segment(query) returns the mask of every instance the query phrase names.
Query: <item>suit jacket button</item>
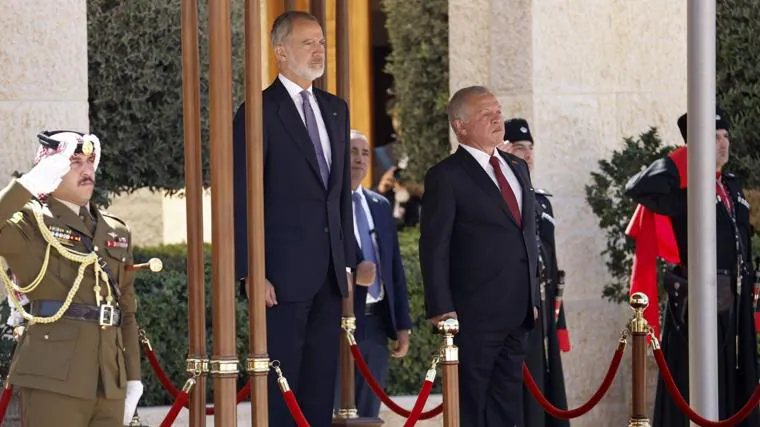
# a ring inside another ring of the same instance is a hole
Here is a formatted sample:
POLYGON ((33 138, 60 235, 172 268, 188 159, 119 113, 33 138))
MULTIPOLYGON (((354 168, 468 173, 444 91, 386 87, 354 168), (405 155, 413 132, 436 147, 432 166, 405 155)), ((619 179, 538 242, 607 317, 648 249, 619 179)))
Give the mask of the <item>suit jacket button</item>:
POLYGON ((45 334, 43 338, 46 340, 50 339, 49 338, 49 335, 45 334))
POLYGON ((329 233, 329 231, 328 227, 325 227, 324 230, 325 233, 329 233))
POLYGON ((99 248, 96 244, 93 249, 94 249, 95 252, 99 251, 99 248))

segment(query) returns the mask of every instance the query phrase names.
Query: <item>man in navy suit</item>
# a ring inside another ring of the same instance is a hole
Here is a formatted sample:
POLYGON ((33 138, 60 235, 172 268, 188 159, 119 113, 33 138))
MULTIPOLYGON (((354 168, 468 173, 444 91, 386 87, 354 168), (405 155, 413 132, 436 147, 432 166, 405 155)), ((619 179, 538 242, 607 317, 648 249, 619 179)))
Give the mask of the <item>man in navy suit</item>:
POLYGON ((448 110, 450 124, 460 144, 456 152, 430 169, 426 175, 421 218, 420 259, 428 317, 435 323, 444 318, 459 318, 460 332, 456 338, 460 359, 460 409, 461 427, 523 427, 522 394, 522 367, 525 357, 527 332, 534 327, 540 301, 537 280, 538 257, 535 214, 535 197, 527 165, 522 159, 496 149, 503 139, 504 127, 500 103, 486 87, 472 85, 453 94, 448 110))
MULTIPOLYGON (((274 54, 280 73, 273 83, 263 92, 264 196, 267 324, 268 351, 270 359, 279 361, 307 419, 315 427, 330 427, 332 416, 332 392, 336 378, 342 298, 347 295, 349 275, 346 271, 355 267, 356 244, 353 231, 348 142, 349 134, 348 106, 344 101, 312 86, 312 82, 323 74, 325 61, 325 40, 322 28, 314 16, 303 12, 291 11, 278 16, 273 25, 271 35, 274 54)), ((234 121, 235 165, 236 271, 241 280, 248 276, 245 143, 245 103, 237 111, 234 121)), ((274 427, 294 425, 272 373, 269 388, 269 423, 274 427)))
MULTIPOLYGON (((394 341, 390 355, 396 358, 404 357, 408 351, 412 324, 409 314, 409 305, 406 280, 402 263, 395 221, 389 201, 381 195, 362 187, 361 183, 367 175, 370 162, 370 145, 366 137, 357 131, 351 131, 350 150, 352 195, 354 215, 354 233, 357 244, 357 259, 361 260, 357 269, 354 305, 357 325, 356 337, 360 350, 372 373, 381 386, 385 387, 388 370, 389 351, 388 340, 394 341), (358 274, 370 266, 372 274, 368 280, 360 279, 358 274)), ((357 371, 356 386, 356 406, 360 417, 376 418, 379 414, 380 402, 361 375, 357 371)))

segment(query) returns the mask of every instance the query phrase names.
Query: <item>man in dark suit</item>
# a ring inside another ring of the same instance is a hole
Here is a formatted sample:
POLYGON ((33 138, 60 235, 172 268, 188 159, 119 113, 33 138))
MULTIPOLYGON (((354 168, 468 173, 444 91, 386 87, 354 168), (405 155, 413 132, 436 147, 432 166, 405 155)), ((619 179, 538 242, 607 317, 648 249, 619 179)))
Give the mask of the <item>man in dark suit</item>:
MULTIPOLYGON (((279 360, 306 417, 314 427, 330 426, 332 416, 332 392, 336 378, 342 297, 348 294, 348 270, 355 266, 355 243, 353 230, 348 147, 349 126, 347 103, 333 95, 312 87, 312 82, 324 73, 325 41, 321 26, 313 15, 292 10, 281 15, 274 22, 271 34, 274 53, 280 73, 273 83, 263 92, 264 156, 264 194, 267 324, 268 350, 270 358, 279 360)), ((245 107, 243 103, 234 118, 235 168, 236 265, 238 278, 247 277, 247 232, 245 142, 245 107)), ((269 387, 269 423, 275 427, 294 425, 273 375, 269 387)))
MULTIPOLYGON (((357 259, 362 259, 357 268, 357 275, 354 304, 357 325, 356 340, 370 370, 381 386, 385 386, 387 376, 389 354, 388 339, 395 341, 390 355, 396 358, 404 357, 408 351, 412 324, 409 314, 409 305, 406 281, 400 251, 395 221, 389 201, 380 195, 362 187, 361 183, 367 175, 370 162, 370 145, 365 135, 353 130, 350 139, 351 178, 354 215, 354 232, 357 243, 357 259), (371 267, 372 274, 367 281, 359 277, 366 267, 371 267)), ((361 375, 357 372, 356 385, 356 406, 360 417, 378 417, 380 402, 361 375)))
POLYGON ((522 370, 527 332, 533 327, 538 313, 537 256, 535 198, 527 165, 522 159, 496 149, 503 139, 504 129, 501 107, 495 96, 486 87, 472 86, 460 90, 453 95, 448 108, 449 120, 460 144, 456 152, 430 169, 426 175, 421 218, 420 259, 424 284, 427 315, 435 323, 446 318, 459 318, 460 332, 456 337, 460 358, 460 412, 462 427, 496 426, 500 427, 523 426, 522 401, 522 370))

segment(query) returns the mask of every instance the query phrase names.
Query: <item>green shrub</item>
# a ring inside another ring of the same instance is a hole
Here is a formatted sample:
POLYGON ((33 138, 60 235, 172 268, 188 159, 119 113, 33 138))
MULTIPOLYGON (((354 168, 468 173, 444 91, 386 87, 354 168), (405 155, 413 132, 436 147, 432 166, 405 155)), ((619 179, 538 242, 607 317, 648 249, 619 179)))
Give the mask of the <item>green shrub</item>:
MULTIPOLYGON (((414 324, 409 353, 403 359, 391 359, 386 390, 390 395, 414 395, 418 394, 428 368, 432 360, 433 355, 437 353, 440 347, 441 339, 435 332, 433 327, 426 319, 424 303, 424 293, 420 268, 418 250, 419 228, 405 228, 399 235, 401 254, 406 275, 410 304, 410 315, 414 324)), ((438 392, 440 388, 440 382, 437 380, 434 392, 438 392)))
POLYGON ((623 148, 612 152, 611 160, 599 160, 598 165, 599 171, 591 172, 592 184, 586 186, 586 200, 599 221, 599 226, 605 233, 607 242, 606 247, 601 253, 606 261, 606 265, 612 280, 603 286, 602 296, 614 302, 623 302, 628 300, 633 251, 635 247, 633 240, 624 234, 636 206, 635 202, 624 194, 625 186, 629 178, 654 161, 668 154, 674 147, 664 147, 655 127, 635 138, 625 138, 623 148))
MULTIPOLYGON (((166 245, 152 248, 135 248, 135 262, 144 262, 153 257, 159 257, 165 265, 161 273, 139 272, 136 281, 136 290, 139 298, 137 318, 140 326, 148 332, 154 350, 163 368, 176 386, 180 387, 186 379, 185 364, 188 348, 186 255, 186 245, 166 245)), ((387 392, 398 395, 417 394, 433 356, 438 350, 441 341, 425 318, 424 302, 421 274, 419 266, 417 244, 420 232, 415 228, 408 228, 399 234, 402 256, 409 289, 411 316, 414 322, 414 330, 408 355, 404 358, 391 360, 387 392)), ((142 364, 145 392, 141 401, 141 405, 171 405, 171 398, 162 388, 145 357, 142 358, 142 364)), ((248 354, 248 341, 247 301, 239 299, 237 303, 237 345, 239 361, 243 362, 248 354)), ((205 261, 207 350, 211 355, 211 280, 210 247, 206 246, 205 261)), ((237 387, 243 387, 247 374, 241 372, 237 387)), ((209 403, 213 400, 209 392, 209 403)))
MULTIPOLYGON (((157 1, 147 0, 120 1, 116 0, 89 0, 87 4, 88 32, 88 76, 90 129, 99 136, 104 146, 98 185, 103 190, 117 194, 143 188, 173 192, 184 188, 184 160, 180 0, 157 1)), ((209 184, 208 163, 208 47, 207 2, 197 2, 199 15, 200 82, 194 82, 200 86, 204 176, 204 184, 209 184)), ((243 96, 243 0, 232 0, 233 88, 236 95, 234 105, 239 104, 243 96)))
MULTIPOLYGON (((164 262, 164 270, 159 273, 140 271, 137 276, 135 285, 138 298, 138 308, 137 317, 139 325, 148 333, 154 351, 167 375, 179 389, 188 377, 185 371, 185 363, 188 353, 188 315, 187 304, 188 292, 186 272, 186 245, 166 245, 152 248, 135 248, 135 261, 143 262, 153 257, 158 257, 164 262)), ((145 389, 140 405, 168 405, 172 403, 170 395, 164 391, 146 357, 142 356, 142 370, 145 389)), ((239 361, 244 362, 248 352, 248 335, 247 302, 243 299, 238 299, 236 309, 237 352, 239 361)), ((207 354, 211 355, 212 332, 211 309, 211 279, 210 246, 205 250, 206 326, 207 354)), ((238 389, 244 385, 247 377, 242 364, 238 380, 238 389)), ((208 402, 214 401, 209 380, 207 384, 208 402)))
POLYGON ((413 182, 422 183, 426 170, 450 153, 450 148, 446 108, 449 96, 448 25, 448 0, 411 1, 405 0, 382 0, 382 6, 387 15, 386 25, 392 50, 385 70, 394 77, 393 92, 397 99, 396 107, 400 123, 399 137, 403 150, 409 157, 409 162, 404 172, 413 182))

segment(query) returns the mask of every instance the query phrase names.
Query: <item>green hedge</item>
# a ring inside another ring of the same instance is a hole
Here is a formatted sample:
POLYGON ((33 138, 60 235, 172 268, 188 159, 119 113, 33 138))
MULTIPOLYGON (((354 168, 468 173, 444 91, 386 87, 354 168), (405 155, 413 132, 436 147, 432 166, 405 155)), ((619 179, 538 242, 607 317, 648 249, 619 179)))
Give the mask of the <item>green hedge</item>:
POLYGON ((421 183, 428 168, 450 153, 450 146, 446 108, 449 96, 448 25, 448 0, 411 1, 407 0, 382 0, 382 6, 387 16, 386 26, 392 50, 385 70, 394 77, 393 92, 397 99, 396 107, 400 124, 398 134, 404 153, 409 156, 409 162, 404 172, 411 181, 421 183))
MULTIPOLYGON (((136 291, 138 295, 138 310, 137 317, 139 325, 147 331, 153 348, 163 368, 176 386, 180 388, 187 378, 185 371, 185 362, 188 350, 187 303, 188 292, 186 270, 186 245, 168 245, 152 248, 135 248, 134 258, 140 263, 156 256, 164 262, 164 269, 161 273, 139 272, 136 281, 136 291)), ((142 367, 145 390, 140 405, 168 405, 172 403, 171 398, 163 389, 146 358, 142 357, 142 367)), ((246 360, 248 349, 248 327, 246 301, 241 299, 237 303, 236 311, 237 341, 238 358, 242 362, 246 360)), ((210 247, 206 247, 205 283, 206 287, 206 324, 207 352, 211 355, 211 280, 210 247)), ((241 373, 238 380, 238 388, 245 384, 245 374, 241 373)), ((208 383, 208 397, 210 403, 213 398, 208 383)))
MULTIPOLYGON (((167 374, 178 387, 182 385, 187 377, 184 371, 188 348, 187 305, 186 245, 167 245, 158 247, 135 249, 135 258, 139 263, 155 256, 163 260, 164 268, 161 273, 139 272, 136 281, 136 289, 139 299, 137 316, 139 324, 148 332, 154 350, 167 374)), ((411 314, 415 324, 409 355, 402 359, 392 359, 390 366, 388 392, 392 394, 417 394, 421 385, 433 354, 437 351, 440 341, 424 318, 423 292, 417 252, 418 230, 411 228, 400 233, 401 250, 409 287, 411 314)), ((145 390, 141 405, 167 405, 171 403, 170 396, 164 392, 147 360, 143 356, 142 365, 145 390)), ((239 299, 237 303, 237 345, 239 361, 243 362, 248 354, 248 341, 247 301, 239 299)), ((211 355, 211 281, 210 250, 207 246, 205 275, 206 291, 206 321, 207 349, 211 355)), ((245 374, 241 373, 237 387, 244 386, 245 374)), ((209 402, 213 397, 209 393, 209 402)))

